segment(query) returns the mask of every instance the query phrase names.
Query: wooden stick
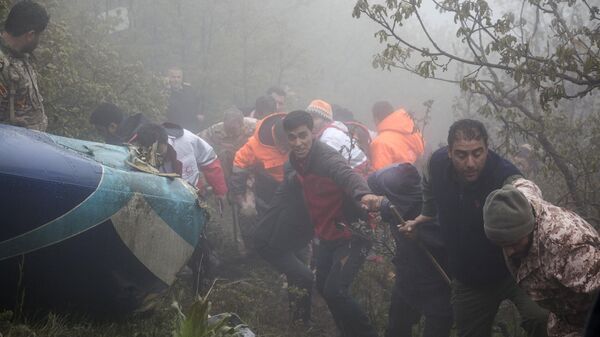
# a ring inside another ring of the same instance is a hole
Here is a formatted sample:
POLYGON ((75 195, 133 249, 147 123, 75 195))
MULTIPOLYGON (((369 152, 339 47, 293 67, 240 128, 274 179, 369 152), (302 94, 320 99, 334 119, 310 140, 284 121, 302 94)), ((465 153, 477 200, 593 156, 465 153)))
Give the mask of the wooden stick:
MULTIPOLYGON (((446 282, 449 286, 451 284, 451 280, 447 274, 437 260, 425 246, 419 241, 417 241, 418 245, 424 252, 428 257, 436 269, 446 282)), ((399 225, 405 225, 406 221, 402 217, 397 209, 394 205, 391 205, 390 208, 395 216, 399 222, 399 225)))

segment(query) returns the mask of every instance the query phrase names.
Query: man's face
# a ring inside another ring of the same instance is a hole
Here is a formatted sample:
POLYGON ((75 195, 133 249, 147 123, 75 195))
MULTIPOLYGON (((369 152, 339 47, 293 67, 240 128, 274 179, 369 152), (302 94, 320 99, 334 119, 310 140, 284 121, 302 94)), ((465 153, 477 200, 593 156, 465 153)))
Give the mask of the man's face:
POLYGON ((240 135, 242 133, 243 125, 243 118, 234 118, 236 119, 224 120, 223 125, 224 130, 226 134, 232 137, 236 137, 240 135))
POLYGON ((34 51, 37 47, 39 44, 40 39, 42 32, 40 32, 36 33, 35 31, 31 31, 27 33, 26 33, 24 37, 25 39, 25 43, 22 48, 21 51, 23 52, 30 53, 34 51))
POLYGON ((455 140, 455 141, 448 154, 452 162, 455 172, 466 182, 474 182, 479 178, 485 166, 488 152, 487 146, 483 140, 478 140, 474 139, 470 140, 460 139, 455 140))
POLYGON ((181 70, 175 69, 170 69, 168 74, 169 82, 171 89, 181 89, 183 84, 183 74, 181 70))
POLYGON ((521 260, 526 257, 531 246, 532 239, 531 238, 531 234, 529 234, 524 237, 515 243, 510 245, 504 246, 502 248, 506 257, 516 262, 521 260))
POLYGON ((312 146, 313 141, 313 137, 312 132, 305 124, 297 128, 286 132, 289 146, 294 155, 299 159, 303 159, 306 158, 312 146))
POLYGON ((285 103, 285 96, 278 95, 278 94, 274 92, 270 94, 275 101, 276 103, 276 111, 280 112, 281 111, 282 111, 283 106, 285 103))

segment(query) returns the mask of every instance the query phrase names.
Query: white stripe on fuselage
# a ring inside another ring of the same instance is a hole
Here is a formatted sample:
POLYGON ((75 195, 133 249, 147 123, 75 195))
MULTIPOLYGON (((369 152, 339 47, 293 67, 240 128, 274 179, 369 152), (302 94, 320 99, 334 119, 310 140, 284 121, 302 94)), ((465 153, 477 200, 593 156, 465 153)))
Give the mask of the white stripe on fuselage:
POLYGON ((174 282, 177 272, 181 269, 193 252, 194 248, 171 228, 168 224, 164 222, 145 200, 141 194, 136 192, 124 207, 112 216, 111 220, 115 229, 124 243, 137 258, 141 262, 155 275, 164 282, 170 285, 174 282))

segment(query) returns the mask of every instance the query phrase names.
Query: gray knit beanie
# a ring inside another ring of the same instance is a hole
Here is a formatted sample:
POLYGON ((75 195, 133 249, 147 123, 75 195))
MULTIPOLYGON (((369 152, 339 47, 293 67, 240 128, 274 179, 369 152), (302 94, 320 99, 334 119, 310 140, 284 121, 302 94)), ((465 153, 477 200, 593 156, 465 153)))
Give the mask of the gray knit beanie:
POLYGON ((487 198, 483 209, 484 227, 485 233, 489 240, 496 244, 503 246, 510 245, 515 243, 533 231, 535 220, 532 207, 527 199, 518 189, 511 185, 506 185, 499 189, 491 192, 487 198))

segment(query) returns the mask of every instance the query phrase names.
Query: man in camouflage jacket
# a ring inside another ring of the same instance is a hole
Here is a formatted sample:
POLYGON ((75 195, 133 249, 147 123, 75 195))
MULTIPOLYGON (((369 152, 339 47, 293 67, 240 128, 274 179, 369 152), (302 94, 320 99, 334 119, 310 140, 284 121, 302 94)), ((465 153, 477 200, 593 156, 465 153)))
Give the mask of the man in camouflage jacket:
POLYGON ((34 2, 26 0, 17 3, 8 14, 0 40, 0 123, 11 124, 41 131, 45 131, 48 123, 44 110, 42 98, 37 81, 37 75, 33 65, 31 52, 37 47, 41 34, 45 29, 49 21, 49 17, 45 9, 40 5, 34 2))
POLYGON ((222 163, 226 178, 228 178, 231 174, 235 153, 245 144, 255 131, 257 120, 249 117, 244 117, 242 112, 234 106, 224 111, 223 116, 223 121, 213 125, 197 134, 212 146, 215 150, 222 163))
POLYGON ((585 320, 594 298, 600 287, 600 237, 595 229, 583 219, 573 212, 553 205, 543 199, 540 189, 531 181, 524 179, 517 179, 513 183, 491 193, 487 199, 484 208, 485 231, 489 239, 503 248, 507 265, 519 286, 526 290, 531 298, 551 312, 548 324, 548 336, 575 337, 582 336, 585 320))

